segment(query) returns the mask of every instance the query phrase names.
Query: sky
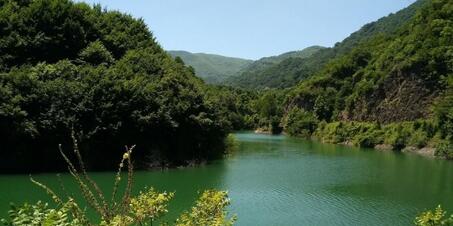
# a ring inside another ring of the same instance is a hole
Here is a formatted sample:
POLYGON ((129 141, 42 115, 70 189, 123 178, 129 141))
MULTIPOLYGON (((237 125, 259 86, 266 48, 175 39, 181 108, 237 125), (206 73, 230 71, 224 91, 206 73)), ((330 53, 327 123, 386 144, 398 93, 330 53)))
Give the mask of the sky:
POLYGON ((131 0, 82 0, 88 3, 98 3, 110 10, 118 10, 143 19, 158 41, 167 50, 184 50, 196 53, 201 52, 250 59, 257 59, 290 51, 299 50, 314 45, 319 45, 329 47, 342 40, 365 24, 397 11, 413 3, 416 0, 131 0))

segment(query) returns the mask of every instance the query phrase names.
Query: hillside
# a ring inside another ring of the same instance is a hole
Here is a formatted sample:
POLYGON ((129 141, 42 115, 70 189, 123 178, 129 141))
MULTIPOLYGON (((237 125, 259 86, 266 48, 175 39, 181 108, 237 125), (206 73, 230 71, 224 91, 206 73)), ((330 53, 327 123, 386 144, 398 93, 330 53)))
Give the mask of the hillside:
POLYGON ((155 40, 144 21, 116 11, 107 11, 98 5, 93 7, 83 3, 77 3, 67 0, 26 1, 0 1, 0 132, 0 136, 3 153, 0 163, 0 172, 8 171, 19 172, 61 170, 66 168, 60 158, 58 144, 62 145, 63 150, 70 150, 73 146, 71 137, 76 138, 90 170, 115 169, 126 145, 136 144, 137 167, 146 168, 156 164, 181 165, 191 161, 209 160, 223 155, 223 141, 225 137, 224 121, 219 119, 216 104, 207 103, 203 95, 204 85, 189 68, 171 58, 155 40))
MULTIPOLYGON (((319 125, 317 136, 324 140, 336 142, 356 142, 360 145, 371 146, 378 144, 389 144, 398 149, 408 146, 424 147, 439 143, 439 139, 452 140, 453 125, 453 55, 453 39, 452 34, 453 2, 445 0, 433 0, 423 5, 412 19, 395 32, 378 35, 360 43, 350 51, 329 62, 321 71, 311 78, 302 82, 292 91, 287 100, 287 128, 297 135, 300 131, 298 123, 308 117, 325 123, 319 125)), ((447 158, 453 158, 453 152, 450 140, 450 145, 443 146, 447 158)))
POLYGON ((277 88, 288 87, 294 84, 295 77, 287 77, 288 74, 297 74, 301 69, 297 63, 311 57, 326 47, 316 46, 311 46, 299 51, 293 51, 281 54, 281 55, 262 58, 254 62, 242 70, 236 75, 226 80, 224 84, 235 87, 246 88, 263 88, 270 87, 277 88), (291 72, 287 73, 289 69, 291 72))
POLYGON ((218 55, 202 53, 192 53, 185 51, 167 51, 174 57, 180 57, 186 64, 191 66, 195 69, 196 75, 202 78, 206 82, 215 84, 223 82, 226 79, 236 74, 254 61, 239 58, 227 57, 218 55))
POLYGON ((414 16, 416 11, 427 0, 419 0, 406 8, 382 18, 376 21, 365 25, 359 30, 353 33, 347 38, 341 42, 337 43, 334 47, 319 49, 306 58, 288 58, 284 61, 274 63, 270 63, 264 58, 262 63, 264 67, 253 67, 253 64, 246 69, 238 76, 228 80, 227 84, 236 87, 254 89, 267 88, 275 88, 290 87, 295 85, 300 81, 312 75, 316 72, 323 68, 324 65, 331 60, 348 52, 358 44, 368 40, 379 34, 390 34, 395 32, 403 25, 414 16))

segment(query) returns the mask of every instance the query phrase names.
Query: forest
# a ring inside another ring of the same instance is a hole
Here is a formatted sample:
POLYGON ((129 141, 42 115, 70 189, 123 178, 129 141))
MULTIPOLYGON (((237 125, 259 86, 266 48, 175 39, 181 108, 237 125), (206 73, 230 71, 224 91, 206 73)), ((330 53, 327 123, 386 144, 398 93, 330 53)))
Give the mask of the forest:
POLYGON ((95 170, 116 168, 116 161, 123 151, 122 146, 136 144, 141 161, 136 166, 146 168, 154 165, 183 165, 190 161, 200 161, 221 157, 225 149, 224 144, 228 121, 221 120, 216 103, 208 100, 203 91, 207 87, 201 80, 194 76, 194 72, 180 62, 173 60, 157 43, 144 22, 116 11, 105 11, 100 5, 92 7, 84 3, 57 0, 35 1, 2 1, 0 3, 0 53, 0 134, 3 152, 0 165, 0 171, 24 172, 61 170, 64 164, 59 164, 58 144, 62 144, 64 149, 72 147, 71 132, 75 133, 89 169, 95 170), (98 155, 104 156, 105 161, 95 162, 98 155), (55 162, 55 164, 42 164, 42 162, 55 162))
POLYGON ((452 27, 451 23, 453 6, 450 1, 431 1, 424 4, 411 20, 392 33, 382 33, 364 42, 360 43, 348 53, 333 60, 311 78, 301 82, 290 93, 286 103, 288 111, 286 126, 292 134, 314 135, 322 140, 338 143, 351 142, 356 145, 370 147, 385 143, 395 150, 401 150, 407 147, 436 147, 435 155, 452 160, 453 107, 452 94, 453 58, 451 54, 453 50, 452 27))
MULTIPOLYGON (((100 215, 104 225, 146 225, 168 210, 166 205, 174 193, 158 193, 151 189, 132 197, 131 188, 133 170, 167 169, 201 164, 224 158, 236 143, 230 134, 235 131, 253 131, 257 133, 280 134, 328 143, 401 152, 412 152, 441 159, 453 160, 453 2, 449 0, 419 0, 405 9, 364 26, 344 40, 329 48, 316 46, 254 61, 184 52, 186 59, 163 49, 143 19, 95 5, 67 0, 0 0, 0 141, 1 145, 0 173, 62 172, 68 169, 80 187, 84 197, 100 215), (112 203, 108 203, 85 172, 117 170, 112 203), (127 173, 127 183, 123 203, 115 203, 114 196, 124 169, 127 173), (216 78, 208 62, 213 57, 218 58, 221 77, 216 78), (149 203, 158 206, 160 210, 145 209, 149 203), (79 162, 80 168, 74 166, 72 162, 79 162), (130 160, 134 148, 134 162, 130 160), (133 212, 126 212, 134 204, 133 212)), ((180 217, 177 225, 231 225, 236 221, 223 210, 229 205, 228 193, 209 190, 202 194, 191 210, 180 217)), ((88 220, 71 197, 62 202, 46 185, 31 180, 45 190, 58 204, 60 214, 72 216, 70 225, 87 225, 88 220)), ((32 221, 34 209, 42 213, 50 220, 61 219, 44 204, 26 205, 11 213, 12 219, 32 221)), ((443 211, 440 207, 434 211, 423 212, 417 219, 418 225, 441 225, 452 221, 443 219, 443 211)), ((11 221, 7 225, 18 225, 11 221)))
MULTIPOLYGON (((161 48, 143 21, 121 13, 70 1, 3 1, 1 3, 0 23, 3 28, 0 37, 0 99, 0 133, 5 150, 14 150, 5 153, 1 163, 1 171, 57 170, 64 166, 59 164, 43 166, 39 162, 50 161, 58 150, 57 143, 71 148, 71 134, 75 133, 90 169, 108 169, 113 167, 114 161, 121 153, 124 144, 136 144, 143 161, 137 166, 142 167, 182 165, 221 157, 226 150, 225 139, 228 131, 254 129, 277 133, 284 132, 296 136, 313 137, 326 142, 345 143, 369 147, 385 144, 387 148, 401 150, 406 147, 435 148, 438 156, 451 158, 453 122, 452 101, 452 4, 447 0, 418 1, 406 9, 367 25, 333 48, 315 47, 250 64, 248 68, 264 78, 283 78, 296 72, 297 76, 276 84, 299 84, 289 88, 265 88, 258 82, 240 84, 256 84, 254 89, 235 88, 233 82, 227 86, 206 84, 196 76, 196 71, 179 57, 173 58, 161 48), (88 153, 101 154, 110 160, 95 164, 88 153)), ((253 78, 248 71, 242 77, 253 78)))

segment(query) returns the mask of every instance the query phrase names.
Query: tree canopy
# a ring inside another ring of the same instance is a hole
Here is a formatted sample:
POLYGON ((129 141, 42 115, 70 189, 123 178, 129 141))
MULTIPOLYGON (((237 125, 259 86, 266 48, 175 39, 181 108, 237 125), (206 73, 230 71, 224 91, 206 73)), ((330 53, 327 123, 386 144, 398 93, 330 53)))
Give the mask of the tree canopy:
POLYGON ((123 145, 137 144, 138 166, 148 167, 154 164, 184 164, 188 161, 217 158, 223 154, 223 141, 226 131, 216 108, 208 103, 203 93, 205 84, 195 76, 192 69, 174 60, 160 47, 143 21, 115 11, 104 10, 98 5, 91 7, 84 3, 75 3, 68 0, 21 0, 1 0, 0 5, 0 69, 0 135, 3 150, 7 150, 1 160, 0 170, 54 170, 62 167, 57 164, 49 164, 57 156, 58 144, 69 147, 71 130, 75 131, 88 166, 92 169, 105 169, 114 167, 123 145), (93 163, 100 155, 105 161, 93 163))

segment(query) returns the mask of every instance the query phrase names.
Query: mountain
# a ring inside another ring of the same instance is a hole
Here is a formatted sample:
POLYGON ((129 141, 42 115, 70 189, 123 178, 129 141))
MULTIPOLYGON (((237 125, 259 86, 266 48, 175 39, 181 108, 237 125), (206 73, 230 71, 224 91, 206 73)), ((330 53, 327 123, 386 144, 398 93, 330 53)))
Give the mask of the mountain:
POLYGON ((350 49, 338 55, 313 76, 303 81, 293 89, 287 97, 283 122, 286 131, 292 135, 313 136, 324 142, 349 144, 367 147, 383 147, 394 150, 420 153, 453 160, 453 16, 453 2, 449 0, 424 1, 409 20, 393 32, 380 32, 373 37, 367 36, 365 41, 356 42, 350 49))
POLYGON ((209 83, 220 83, 229 77, 236 74, 243 69, 253 62, 252 60, 243 59, 239 58, 227 57, 219 55, 202 53, 192 53, 185 51, 167 51, 174 57, 180 57, 186 64, 191 66, 195 69, 196 75, 200 77, 204 80, 209 83))
POLYGON ((374 121, 386 123, 427 119, 436 114, 436 110, 449 112, 446 121, 451 120, 453 109, 452 95, 453 83, 453 40, 452 36, 453 2, 445 0, 434 0, 425 3, 409 21, 394 32, 384 32, 358 44, 351 50, 337 57, 331 61, 315 76, 299 84, 294 91, 288 105, 297 106, 306 110, 315 112, 320 120, 367 121, 374 121))
POLYGON ((231 86, 243 88, 262 88, 271 87, 280 88, 289 86, 295 84, 294 80, 301 76, 286 77, 289 73, 293 75, 302 69, 295 63, 311 57, 321 50, 325 49, 325 47, 317 46, 312 46, 299 51, 293 51, 281 54, 281 55, 262 58, 254 62, 242 70, 235 76, 227 79, 224 84, 231 86))
POLYGON ((300 58, 288 57, 281 61, 276 63, 271 60, 274 58, 263 58, 261 62, 256 62, 245 69, 238 75, 227 80, 226 84, 231 86, 251 89, 274 88, 281 88, 290 87, 295 85, 302 80, 318 72, 327 63, 331 60, 348 52, 360 43, 368 40, 380 34, 390 34, 395 32, 415 15, 416 12, 426 0, 419 0, 408 7, 397 12, 393 13, 374 22, 365 25, 359 30, 353 33, 348 37, 331 48, 318 48, 310 49, 311 54, 309 56, 300 58))

